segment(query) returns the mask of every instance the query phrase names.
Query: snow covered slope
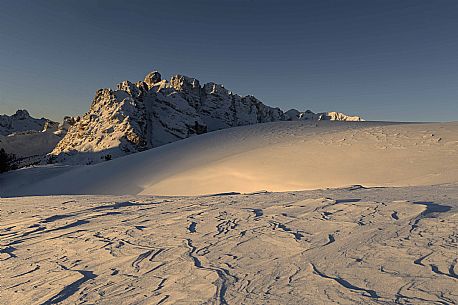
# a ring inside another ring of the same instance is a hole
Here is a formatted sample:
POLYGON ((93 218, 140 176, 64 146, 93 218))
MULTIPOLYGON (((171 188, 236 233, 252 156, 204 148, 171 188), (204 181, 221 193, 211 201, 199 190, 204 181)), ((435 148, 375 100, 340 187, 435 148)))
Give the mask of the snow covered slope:
POLYGON ((277 191, 339 187, 357 184, 368 186, 402 186, 438 184, 458 181, 458 123, 413 124, 369 122, 318 122, 297 121, 260 124, 222 130, 187 139, 142 152, 95 165, 75 167, 25 169, 0 176, 0 196, 66 194, 129 194, 188 195, 230 192, 250 192, 262 190, 277 191))
POLYGON ((44 158, 56 145, 62 138, 52 132, 36 131, 32 130, 30 131, 20 132, 5 136, 0 135, 0 148, 4 148, 6 152, 13 154, 20 159, 29 158, 35 156, 39 156, 44 158))
POLYGON ((4 115, 0 115, 0 147, 10 154, 14 154, 16 158, 16 165, 20 167, 47 161, 46 155, 52 151, 57 144, 65 135, 70 125, 74 124, 74 119, 69 117, 64 118, 64 122, 60 124, 45 118, 38 119, 31 117, 26 110, 18 110, 13 116, 4 115))
POLYGON ((197 79, 181 75, 173 76, 169 81, 163 80, 159 72, 155 71, 148 74, 143 81, 133 83, 125 81, 117 85, 117 90, 105 89, 98 90, 89 110, 69 131, 65 137, 52 152, 52 160, 59 163, 80 164, 90 164, 136 152, 142 151, 196 135, 226 128, 268 122, 291 120, 362 120, 358 117, 352 117, 339 113, 315 113, 308 111, 302 114, 294 110, 285 113, 280 109, 267 106, 253 96, 240 96, 229 91, 221 85, 213 83, 201 85, 197 79))

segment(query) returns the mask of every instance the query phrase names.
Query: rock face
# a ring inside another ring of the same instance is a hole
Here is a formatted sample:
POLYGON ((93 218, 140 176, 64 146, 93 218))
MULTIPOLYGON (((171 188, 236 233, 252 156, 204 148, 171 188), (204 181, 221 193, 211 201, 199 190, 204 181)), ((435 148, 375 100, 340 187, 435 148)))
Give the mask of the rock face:
MULTIPOLYGON (((83 117, 75 119, 74 125, 69 128, 66 135, 50 154, 52 160, 57 162, 90 164, 159 146, 202 133, 237 126, 277 121, 303 119, 304 115, 296 111, 284 113, 281 109, 267 106, 253 96, 241 96, 231 93, 221 85, 213 83, 201 85, 197 79, 181 75, 174 75, 170 81, 163 80, 159 72, 153 71, 141 81, 134 83, 124 81, 118 85, 116 90, 108 89, 101 89, 97 91, 89 111, 83 117)), ((349 117, 342 114, 331 115, 306 112, 310 119, 333 119, 344 120, 349 117)))

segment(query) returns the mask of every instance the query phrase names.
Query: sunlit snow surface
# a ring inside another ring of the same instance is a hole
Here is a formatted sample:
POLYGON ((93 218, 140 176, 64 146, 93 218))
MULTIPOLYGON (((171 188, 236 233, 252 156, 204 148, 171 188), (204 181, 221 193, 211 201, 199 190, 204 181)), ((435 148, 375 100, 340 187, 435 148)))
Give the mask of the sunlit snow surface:
POLYGON ((24 169, 0 175, 0 196, 48 195, 40 197, 0 198, 0 304, 353 304, 458 304, 458 213, 458 123, 411 124, 370 122, 332 123, 280 122, 235 128, 210 133, 92 166, 50 166, 24 169), (157 195, 200 195, 188 197, 157 195))
POLYGON ((340 187, 356 184, 368 186, 411 186, 458 182, 458 123, 415 124, 370 122, 275 122, 227 129, 193 137, 139 153, 90 166, 67 167, 58 169, 52 167, 25 169, 0 176, 0 196, 71 194, 141 195, 197 195, 227 192, 282 191, 340 187))
POLYGON ((109 196, 65 196, 0 199, 0 270, 1 304, 134 304, 435 304, 456 304, 458 300, 457 234, 458 228, 458 184, 396 188, 364 188, 356 186, 342 189, 300 192, 244 194, 225 194, 195 197, 109 196))

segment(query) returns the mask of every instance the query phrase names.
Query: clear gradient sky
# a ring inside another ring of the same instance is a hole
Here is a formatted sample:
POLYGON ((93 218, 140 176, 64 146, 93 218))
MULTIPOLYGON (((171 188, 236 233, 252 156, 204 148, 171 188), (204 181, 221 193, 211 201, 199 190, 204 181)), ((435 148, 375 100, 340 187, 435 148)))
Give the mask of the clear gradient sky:
POLYGON ((326 111, 333 110, 358 115, 371 120, 430 121, 458 121, 458 0, 387 0, 243 1, 239 0, 225 1, 167 1, 27 0, 8 0, 1 3, 0 12, 0 113, 14 113, 17 108, 26 108, 34 115, 60 120, 64 115, 78 115, 87 111, 96 90, 105 87, 114 87, 122 80, 140 81, 148 71, 159 70, 167 78, 174 74, 183 74, 197 78, 202 82, 214 81, 239 94, 252 94, 267 104, 287 110, 294 107, 300 110, 326 111))

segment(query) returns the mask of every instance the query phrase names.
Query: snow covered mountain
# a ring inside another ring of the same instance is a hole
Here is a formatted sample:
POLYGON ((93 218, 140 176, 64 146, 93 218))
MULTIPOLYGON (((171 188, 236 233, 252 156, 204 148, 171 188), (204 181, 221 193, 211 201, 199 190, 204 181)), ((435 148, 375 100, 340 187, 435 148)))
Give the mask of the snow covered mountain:
POLYGON ((306 119, 317 120, 362 120, 358 117, 351 117, 338 113, 327 113, 315 114, 309 111, 303 113, 291 111, 285 113, 280 109, 267 106, 253 96, 240 96, 229 91, 222 85, 211 83, 201 85, 197 79, 181 75, 174 75, 170 81, 163 80, 159 72, 153 71, 141 81, 134 83, 124 81, 118 85, 116 90, 108 89, 101 89, 97 91, 89 110, 83 117, 77 119, 66 135, 51 153, 51 160, 55 162, 90 164, 159 146, 195 135, 226 128, 267 122, 306 119))
POLYGON ((6 152, 15 156, 16 160, 16 166, 21 167, 42 162, 46 160, 46 155, 52 151, 59 142, 65 135, 70 125, 74 124, 74 119, 69 117, 64 118, 64 122, 60 124, 51 120, 44 118, 39 119, 31 117, 27 110, 19 110, 11 116, 5 115, 0 115, 0 148, 3 148, 6 152))
POLYGON ((0 115, 0 135, 6 136, 12 134, 16 132, 31 131, 31 130, 38 131, 42 131, 47 125, 47 128, 57 128, 58 123, 52 121, 48 119, 44 118, 39 119, 31 117, 27 110, 17 110, 17 112, 11 116, 5 115, 0 115))
POLYGON ((337 112, 327 112, 315 113, 309 110, 305 111, 306 112, 301 112, 295 109, 292 109, 284 113, 291 121, 302 120, 320 121, 320 120, 343 121, 365 121, 361 117, 357 116, 350 116, 343 113, 337 112))

